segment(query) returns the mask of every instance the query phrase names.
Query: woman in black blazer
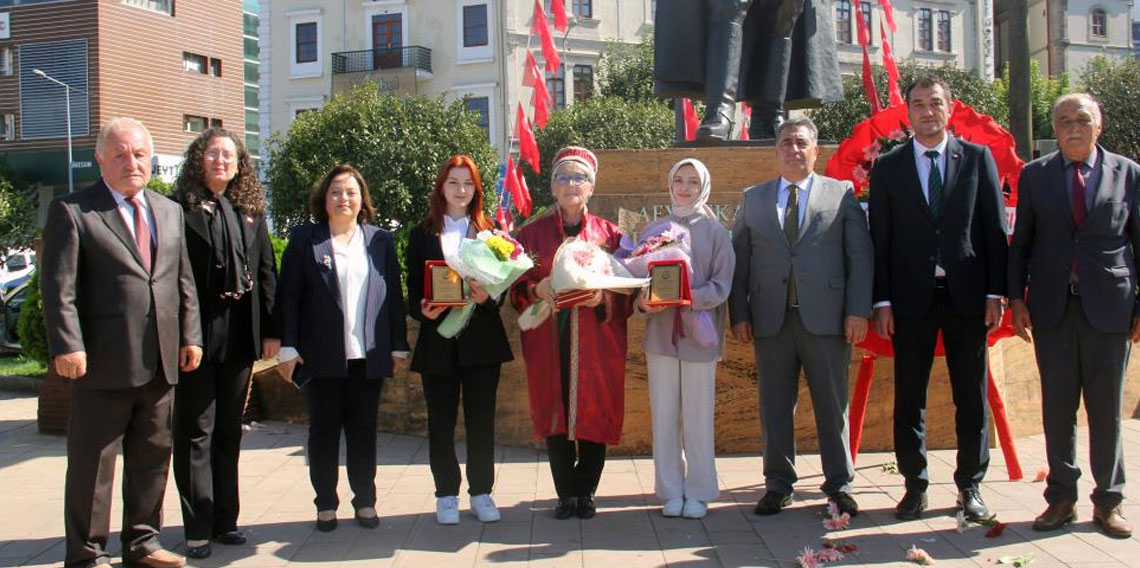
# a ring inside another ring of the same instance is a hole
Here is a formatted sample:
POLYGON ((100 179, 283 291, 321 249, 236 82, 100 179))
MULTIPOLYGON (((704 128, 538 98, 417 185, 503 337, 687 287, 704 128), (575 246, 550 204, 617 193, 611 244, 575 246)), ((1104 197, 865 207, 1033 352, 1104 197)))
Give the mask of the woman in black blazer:
POLYGON ((341 431, 346 437, 346 462, 356 520, 362 527, 373 528, 380 524, 375 510, 377 416, 382 380, 407 366, 408 349, 399 263, 391 233, 364 223, 374 216, 367 185, 359 172, 347 164, 333 168, 310 196, 310 211, 316 222, 298 226, 292 233, 283 258, 276 306, 281 320, 282 346, 278 359, 279 374, 304 387, 310 419, 308 445, 310 476, 316 495, 317 529, 326 532, 336 528, 338 464, 341 431))
POLYGON ((470 281, 470 299, 478 303, 467 326, 454 338, 445 338, 436 331, 448 308, 428 308, 424 294, 425 261, 445 259, 445 255, 454 255, 463 237, 474 238, 479 231, 491 229, 491 223, 483 214, 483 189, 478 169, 471 157, 460 155, 451 158, 443 164, 434 184, 427 218, 411 230, 405 254, 408 274, 409 313, 422 324, 411 363, 412 371, 421 373, 428 413, 430 464, 436 487, 437 521, 442 525, 459 523, 458 498, 461 479, 454 441, 459 399, 462 392, 466 434, 468 490, 472 512, 483 522, 499 521, 500 515, 490 495, 494 479, 494 420, 497 388, 501 364, 514 358, 499 314, 501 298, 492 298, 476 283, 470 281))
POLYGON ((244 409, 254 360, 275 356, 280 345, 272 317, 277 279, 274 254, 266 226, 264 197, 249 155, 241 138, 221 128, 209 128, 190 144, 176 183, 176 198, 184 208, 186 247, 196 283, 202 326, 203 362, 195 371, 183 373, 176 388, 173 446, 173 469, 181 498, 188 557, 198 559, 211 555, 210 538, 224 544, 242 544, 247 540, 236 524, 239 512, 238 463, 244 409))

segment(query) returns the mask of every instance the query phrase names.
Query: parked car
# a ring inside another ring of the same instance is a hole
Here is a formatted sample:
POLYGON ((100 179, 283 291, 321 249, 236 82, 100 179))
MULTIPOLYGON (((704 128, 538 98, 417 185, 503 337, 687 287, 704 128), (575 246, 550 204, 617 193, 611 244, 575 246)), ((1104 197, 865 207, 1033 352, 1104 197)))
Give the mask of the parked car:
POLYGON ((17 327, 20 316, 21 307, 25 300, 30 289, 29 283, 26 281, 14 287, 7 293, 0 296, 0 353, 21 353, 22 349, 19 340, 17 327))
POLYGON ((17 284, 21 283, 27 280, 35 270, 36 258, 34 251, 29 249, 9 250, 6 258, 0 266, 0 297, 15 288, 17 284))

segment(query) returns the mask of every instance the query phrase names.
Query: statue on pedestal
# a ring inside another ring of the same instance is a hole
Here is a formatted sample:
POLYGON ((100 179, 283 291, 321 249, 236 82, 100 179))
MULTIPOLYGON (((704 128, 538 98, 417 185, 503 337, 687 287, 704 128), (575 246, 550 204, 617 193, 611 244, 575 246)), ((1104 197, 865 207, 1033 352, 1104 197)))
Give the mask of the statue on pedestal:
POLYGON ((743 100, 753 106, 749 135, 750 139, 773 139, 787 109, 812 108, 824 101, 838 101, 844 99, 837 59, 830 0, 658 0, 655 27, 655 95, 664 98, 691 98, 704 101, 706 111, 696 135, 698 142, 711 143, 729 140, 734 122, 736 101, 743 100))

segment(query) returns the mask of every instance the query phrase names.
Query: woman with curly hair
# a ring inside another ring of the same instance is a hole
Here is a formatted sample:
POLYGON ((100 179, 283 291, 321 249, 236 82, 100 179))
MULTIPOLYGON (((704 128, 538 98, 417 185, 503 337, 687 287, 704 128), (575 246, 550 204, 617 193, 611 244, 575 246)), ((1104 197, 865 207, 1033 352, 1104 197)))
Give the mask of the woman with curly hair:
POLYGON ((246 538, 236 525, 239 511, 238 466, 243 414, 254 360, 276 356, 280 344, 272 315, 277 281, 275 259, 265 220, 266 203, 249 154, 240 137, 220 128, 209 128, 190 144, 176 182, 176 200, 183 204, 187 250, 196 283, 202 325, 203 359, 197 370, 182 375, 176 387, 173 450, 174 474, 181 498, 188 557, 201 560, 211 554, 210 538, 228 545, 245 544, 246 538))

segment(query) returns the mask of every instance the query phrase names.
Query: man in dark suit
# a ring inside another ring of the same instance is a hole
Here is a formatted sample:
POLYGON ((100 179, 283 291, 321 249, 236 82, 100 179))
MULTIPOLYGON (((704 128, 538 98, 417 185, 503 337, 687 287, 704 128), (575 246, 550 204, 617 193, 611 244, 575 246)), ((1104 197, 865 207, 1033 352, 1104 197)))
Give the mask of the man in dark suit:
POLYGON ((791 503, 793 486, 796 481, 794 416, 801 367, 805 371, 814 409, 825 480, 822 490, 840 511, 855 517, 859 509, 851 493, 854 471, 850 452, 847 413, 850 346, 864 339, 871 310, 873 252, 865 215, 856 200, 850 184, 813 173, 819 151, 816 126, 806 117, 793 117, 779 128, 777 153, 781 177, 746 190, 733 228, 733 245, 737 259, 729 305, 734 337, 745 343, 754 337, 764 439, 764 469, 766 492, 754 512, 772 516, 791 503))
POLYGON ((1096 485, 1091 497, 1094 505, 1093 520, 1109 537, 1128 538, 1133 530, 1120 511, 1125 478, 1120 432, 1123 385, 1131 343, 1140 340, 1140 305, 1137 301, 1137 265, 1140 260, 1140 165, 1129 159, 1107 151, 1097 145, 1102 123, 1099 106, 1088 94, 1076 93, 1060 97, 1053 107, 1052 118, 1059 150, 1023 166, 1015 229, 1010 252, 1008 279, 1015 332, 1028 342, 1032 328, 1042 388, 1043 413, 1049 473, 1044 495, 1049 507, 1033 523, 1034 530, 1053 531, 1076 519, 1077 481, 1081 474, 1075 454, 1076 414, 1083 392, 1090 431, 1090 462, 1096 485))
POLYGON ((988 467, 989 457, 987 434, 987 333, 1001 324, 1001 299, 1005 293, 1007 248, 1004 205, 995 163, 987 148, 955 139, 946 130, 952 106, 950 89, 939 78, 921 78, 907 90, 908 117, 915 137, 877 159, 870 178, 870 227, 875 249, 874 322, 876 333, 892 338, 895 357, 894 443, 899 470, 906 477, 906 492, 895 510, 899 519, 918 519, 927 506, 928 479, 925 440, 925 416, 927 389, 938 337, 941 330, 956 410, 958 506, 969 520, 982 520, 989 515, 978 489, 988 467))
POLYGON ((116 118, 102 128, 96 140, 96 157, 103 178, 84 190, 58 198, 51 205, 44 233, 42 264, 43 303, 55 373, 73 382, 69 414, 65 500, 66 567, 110 566, 108 543, 115 460, 121 438, 124 464, 122 550, 125 567, 175 568, 186 564, 183 558, 163 549, 158 539, 171 453, 172 385, 178 381, 178 370, 192 371, 201 359, 201 331, 195 287, 183 239, 182 207, 160 195, 144 189, 150 178, 152 141, 148 130, 134 119, 116 118))

